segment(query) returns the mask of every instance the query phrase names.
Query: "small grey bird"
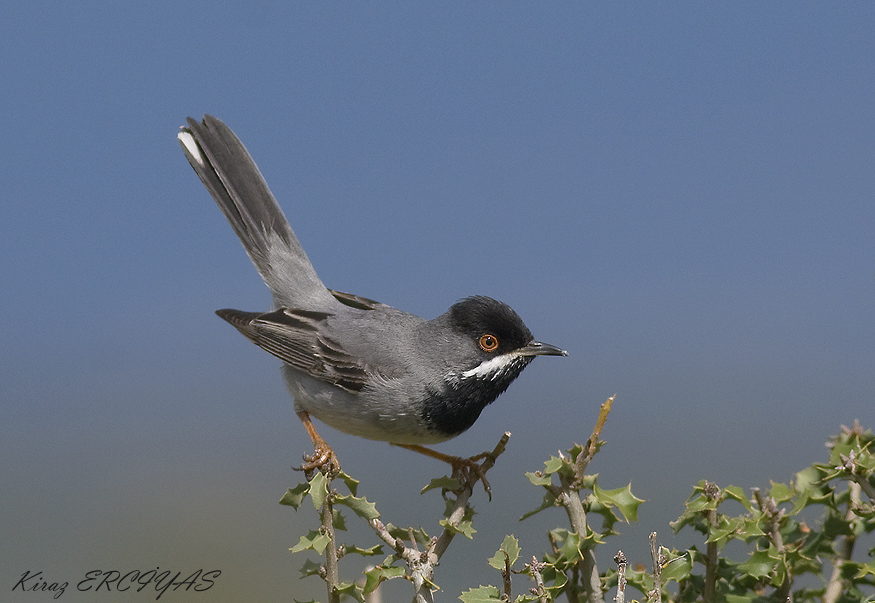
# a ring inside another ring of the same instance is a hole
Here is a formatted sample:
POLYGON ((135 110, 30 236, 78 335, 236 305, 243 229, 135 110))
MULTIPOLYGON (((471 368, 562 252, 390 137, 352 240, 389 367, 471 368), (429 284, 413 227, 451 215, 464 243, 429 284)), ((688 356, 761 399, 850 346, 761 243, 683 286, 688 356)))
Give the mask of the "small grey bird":
POLYGON ((536 341, 519 316, 506 304, 481 295, 464 299, 436 318, 427 320, 370 299, 330 290, 320 280, 254 161, 236 135, 221 121, 207 114, 201 124, 190 117, 178 136, 186 157, 230 223, 273 296, 273 310, 263 313, 224 309, 216 312, 255 344, 282 360, 284 376, 298 415, 314 443, 315 454, 306 456, 302 469, 310 471, 330 463, 339 468, 335 454, 315 430, 311 416, 343 432, 399 445, 457 465, 465 461, 421 446, 444 441, 463 433, 475 422, 482 410, 502 393, 536 355, 567 355, 562 349, 536 341))

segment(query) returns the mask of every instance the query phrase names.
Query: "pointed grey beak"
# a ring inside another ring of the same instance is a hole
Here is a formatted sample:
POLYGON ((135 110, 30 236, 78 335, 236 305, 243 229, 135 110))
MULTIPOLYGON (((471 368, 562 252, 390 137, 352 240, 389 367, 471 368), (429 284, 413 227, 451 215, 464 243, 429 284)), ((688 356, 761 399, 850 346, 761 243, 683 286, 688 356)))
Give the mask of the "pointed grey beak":
POLYGON ((529 356, 547 355, 558 356, 567 356, 567 351, 561 349, 555 346, 549 344, 533 341, 526 346, 518 350, 522 355, 529 356))

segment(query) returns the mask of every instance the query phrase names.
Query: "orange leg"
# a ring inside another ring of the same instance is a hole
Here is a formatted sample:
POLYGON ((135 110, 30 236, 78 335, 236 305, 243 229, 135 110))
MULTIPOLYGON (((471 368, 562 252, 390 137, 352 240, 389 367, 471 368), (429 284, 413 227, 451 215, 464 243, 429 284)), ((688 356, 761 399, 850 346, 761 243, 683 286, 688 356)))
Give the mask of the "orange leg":
POLYGON ((307 431, 314 445, 314 455, 304 455, 304 464, 298 469, 303 471, 308 472, 325 467, 338 471, 340 470, 339 462, 335 453, 325 441, 319 435, 314 426, 308 413, 304 411, 297 411, 297 415, 307 431))

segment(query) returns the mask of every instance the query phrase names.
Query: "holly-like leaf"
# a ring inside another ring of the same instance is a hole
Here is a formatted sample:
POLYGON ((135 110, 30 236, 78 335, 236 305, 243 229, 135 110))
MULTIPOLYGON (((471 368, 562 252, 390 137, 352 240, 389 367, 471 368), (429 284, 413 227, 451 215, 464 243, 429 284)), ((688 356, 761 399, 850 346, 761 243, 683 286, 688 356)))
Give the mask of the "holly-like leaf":
POLYGON ((461 534, 470 539, 473 539, 473 535, 476 531, 473 526, 471 521, 461 521, 456 524, 452 524, 448 519, 441 519, 439 522, 440 525, 454 533, 461 534))
POLYGON ((533 485, 540 486, 546 486, 552 484, 552 478, 550 474, 546 474, 543 472, 540 471, 536 472, 526 472, 525 475, 530 481, 533 485))
POLYGON ((501 571, 505 570, 505 561, 507 560, 511 567, 519 557, 520 548, 517 539, 512 535, 507 535, 500 548, 493 557, 488 560, 489 565, 501 571))
POLYGON ((344 550, 345 554, 357 554, 366 557, 379 555, 383 553, 382 545, 376 545, 367 549, 363 549, 357 546, 353 545, 344 545, 344 550))
POLYGON ((464 603, 493 603, 501 601, 499 590, 498 588, 490 585, 491 586, 481 586, 475 589, 470 589, 459 596, 459 598, 464 603))
POLYGON ((349 490, 352 495, 356 497, 359 481, 353 478, 341 470, 338 475, 344 482, 346 486, 349 490))
POLYGON ((583 539, 576 533, 568 531, 564 530, 553 530, 552 533, 560 534, 563 540, 562 545, 559 549, 559 555, 557 559, 557 566, 564 568, 571 567, 577 564, 583 557, 583 547, 584 549, 583 539))
POLYGON ((723 489, 723 493, 726 498, 735 500, 742 504, 748 512, 752 512, 753 510, 752 504, 742 488, 731 485, 723 489))
POLYGON ((500 548, 503 551, 507 554, 511 565, 515 563, 519 557, 520 551, 519 543, 515 536, 511 535, 507 535, 504 540, 500 548))
POLYGON ((291 552, 299 552, 310 549, 314 550, 321 555, 330 541, 329 537, 317 530, 313 530, 306 535, 300 537, 299 543, 290 549, 291 552))
POLYGON ((564 466, 566 469, 570 468, 569 460, 554 456, 550 456, 552 457, 547 461, 545 461, 545 467, 544 474, 549 475, 556 473, 563 469, 564 466))
POLYGON ((343 531, 347 531, 344 514, 343 516, 337 508, 332 509, 333 513, 333 526, 336 530, 343 531))
POLYGON ((689 577, 692 571, 693 562, 689 554, 678 554, 674 551, 669 553, 667 562, 662 565, 661 570, 661 576, 663 581, 673 580, 679 582, 689 577))
POLYGON ((548 490, 545 494, 539 507, 535 509, 524 514, 519 520, 521 521, 526 519, 536 514, 545 509, 550 508, 556 505, 556 499, 548 490))
POLYGON ((365 603, 362 588, 353 582, 341 582, 334 587, 336 592, 340 593, 341 595, 345 595, 354 599, 360 603, 365 603))
POLYGON ((376 508, 375 504, 368 501, 363 497, 359 498, 351 495, 337 495, 335 499, 336 503, 346 506, 352 510, 358 515, 368 520, 378 518, 380 515, 376 508))
POLYGON ((313 575, 318 575, 322 568, 321 564, 314 561, 308 558, 303 564, 300 570, 302 578, 313 575))
POLYGON ((309 492, 315 509, 320 510, 328 493, 328 479, 320 472, 316 472, 316 473, 309 483, 309 492))
POLYGON ((798 494, 795 504, 790 514, 795 515, 804 508, 810 505, 821 504, 829 506, 835 504, 832 502, 833 493, 832 489, 822 483, 823 473, 815 466, 810 466, 796 474, 795 484, 795 488, 798 494))
POLYGON ((493 556, 487 560, 488 564, 492 567, 498 570, 503 571, 505 568, 505 564, 507 559, 507 555, 502 550, 498 550, 493 556))
POLYGON ((435 489, 447 490, 452 492, 458 490, 461 485, 457 479, 447 476, 444 476, 432 479, 420 492, 422 494, 430 490, 435 489))
POLYGON ((406 574, 406 568, 394 566, 378 566, 365 571, 366 580, 363 591, 366 594, 373 592, 382 582, 397 578, 403 578, 406 574))
POLYGON ((777 483, 771 480, 771 487, 768 495, 773 498, 778 503, 786 502, 794 497, 794 490, 784 483, 777 483))
POLYGON ((299 484, 293 488, 287 490, 287 491, 280 500, 279 503, 284 505, 291 506, 297 510, 300 506, 309 491, 310 484, 305 482, 299 484))
POLYGON ((751 576, 758 579, 765 578, 771 574, 778 560, 771 556, 769 551, 754 551, 746 561, 738 564, 738 568, 751 576))
POLYGON ((603 490, 593 483, 593 494, 597 501, 605 505, 613 506, 618 509, 627 523, 631 521, 637 522, 637 507, 645 501, 634 496, 631 491, 631 483, 625 487, 612 490, 603 490))
POLYGON ((559 570, 553 565, 548 563, 542 568, 541 573, 544 580, 546 589, 554 600, 558 598, 565 587, 568 581, 565 573, 559 570))
MULTIPOLYGON (((390 534, 395 538, 399 538, 403 540, 407 540, 411 531, 407 528, 397 527, 390 523, 386 523, 385 527, 390 534)), ((429 542, 431 538, 428 533, 427 534, 422 527, 412 530, 413 536, 417 543, 424 544, 429 542)))

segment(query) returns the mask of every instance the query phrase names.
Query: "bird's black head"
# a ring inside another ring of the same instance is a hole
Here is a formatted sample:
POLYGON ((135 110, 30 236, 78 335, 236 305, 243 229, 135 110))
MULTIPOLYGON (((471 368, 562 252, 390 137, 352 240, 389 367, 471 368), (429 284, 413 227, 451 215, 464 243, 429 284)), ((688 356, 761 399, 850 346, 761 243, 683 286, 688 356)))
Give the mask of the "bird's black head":
POLYGON ((470 363, 461 371, 448 374, 443 389, 429 397, 424 408, 424 419, 436 430, 450 436, 460 434, 472 425, 484 407, 496 399, 537 355, 566 355, 565 351, 550 345, 537 342, 516 312, 507 305, 488 297, 478 296, 465 299, 453 305, 447 314, 451 328, 468 342, 470 363))
POLYGON ((465 299, 453 305, 449 311, 450 323, 454 330, 470 338, 485 357, 502 355, 525 346, 534 340, 532 334, 515 311, 506 304, 485 296, 478 296, 465 299))

